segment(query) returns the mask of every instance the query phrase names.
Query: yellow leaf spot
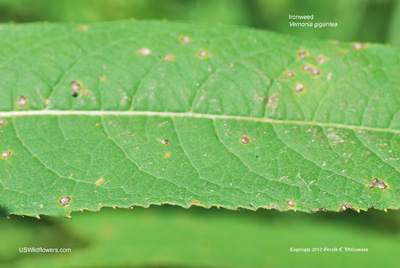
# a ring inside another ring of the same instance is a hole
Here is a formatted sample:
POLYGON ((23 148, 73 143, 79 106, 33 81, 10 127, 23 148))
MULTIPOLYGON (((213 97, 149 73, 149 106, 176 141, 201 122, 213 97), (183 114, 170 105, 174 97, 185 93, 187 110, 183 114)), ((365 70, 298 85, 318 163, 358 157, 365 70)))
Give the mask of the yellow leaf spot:
POLYGON ((165 157, 169 158, 171 156, 171 152, 166 152, 165 155, 165 157))
POLYGON ((82 94, 84 94, 82 95, 86 97, 90 96, 91 92, 90 90, 86 89, 85 89, 82 94))
POLYGON ((163 59, 166 61, 173 61, 174 59, 174 55, 172 54, 167 54, 163 59))

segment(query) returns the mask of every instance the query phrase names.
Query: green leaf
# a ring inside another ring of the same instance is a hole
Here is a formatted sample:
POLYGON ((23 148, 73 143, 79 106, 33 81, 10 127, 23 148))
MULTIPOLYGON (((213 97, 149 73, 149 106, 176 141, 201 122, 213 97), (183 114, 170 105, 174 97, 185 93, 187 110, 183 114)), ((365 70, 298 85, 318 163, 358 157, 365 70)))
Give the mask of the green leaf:
POLYGON ((50 24, 0 25, 0 154, 0 203, 3 214, 36 215, 69 215, 72 210, 97 210, 104 206, 126 207, 168 203, 185 207, 196 205, 207 207, 220 206, 231 209, 241 207, 250 209, 265 208, 308 211, 325 210, 341 211, 346 209, 365 210, 373 206, 379 209, 396 209, 400 207, 400 140, 399 49, 376 44, 350 43, 298 38, 262 31, 232 27, 158 22, 136 22, 127 21, 82 25, 50 24))

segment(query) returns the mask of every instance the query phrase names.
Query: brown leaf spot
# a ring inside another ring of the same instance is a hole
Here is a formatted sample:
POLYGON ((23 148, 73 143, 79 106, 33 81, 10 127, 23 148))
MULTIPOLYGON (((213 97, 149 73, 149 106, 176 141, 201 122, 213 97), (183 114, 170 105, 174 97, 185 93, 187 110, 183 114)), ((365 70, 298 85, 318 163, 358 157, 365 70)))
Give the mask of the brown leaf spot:
POLYGON ((147 56, 151 54, 151 50, 149 48, 143 47, 144 48, 140 48, 138 54, 142 56, 147 56))
POLYGON ((167 54, 163 59, 166 61, 173 61, 175 57, 173 54, 167 54))
POLYGON ((298 82, 293 89, 294 92, 297 93, 303 92, 305 89, 305 85, 299 82, 298 82))
POLYGON ((339 211, 340 212, 347 211, 345 210, 350 209, 355 210, 353 206, 351 204, 343 203, 340 208, 339 211))
POLYGON ((361 50, 361 49, 365 48, 366 44, 362 42, 358 42, 352 45, 353 49, 357 51, 357 50, 361 50))
POLYGON ((70 86, 74 92, 79 91, 81 88, 81 84, 79 82, 73 81, 70 83, 70 86))
POLYGON ((272 96, 268 98, 266 106, 268 107, 272 105, 277 102, 277 98, 276 97, 272 97, 272 96))
POLYGON ((245 145, 249 143, 250 143, 250 139, 246 136, 243 136, 240 140, 241 143, 245 145))
POLYGON ((271 209, 276 209, 274 210, 280 211, 280 209, 277 205, 273 204, 271 205, 271 209))
POLYGON ((300 48, 297 54, 298 59, 302 59, 308 56, 309 54, 309 53, 306 49, 302 48, 300 48))
POLYGON ((68 206, 71 200, 70 196, 65 196, 67 197, 62 197, 59 201, 63 207, 67 206, 67 204, 68 206))
POLYGON ((371 184, 369 186, 368 184, 366 185, 370 188, 374 188, 374 187, 384 190, 388 188, 388 187, 384 181, 376 178, 375 178, 371 180, 371 184))
POLYGON ((169 140, 167 139, 159 139, 158 142, 164 145, 167 145, 169 142, 169 140))
POLYGON ((198 52, 196 56, 201 59, 207 58, 209 55, 209 53, 207 51, 203 50, 202 50, 198 52))
POLYGON ((295 73, 291 71, 286 71, 282 74, 285 76, 290 78, 295 76, 295 73))
POLYGON ((329 58, 322 54, 318 56, 316 60, 317 64, 322 64, 328 62, 329 58))
POLYGON ((287 203, 288 206, 293 207, 295 206, 295 202, 291 200, 288 200, 287 203))
POLYGON ((21 108, 23 107, 27 107, 28 105, 28 101, 26 97, 24 96, 20 96, 17 102, 17 107, 21 108))
POLYGON ((5 160, 9 158, 12 154, 12 151, 10 150, 1 154, 1 158, 5 160))
POLYGON ((186 44, 190 43, 190 38, 187 36, 180 36, 180 41, 182 44, 186 44))

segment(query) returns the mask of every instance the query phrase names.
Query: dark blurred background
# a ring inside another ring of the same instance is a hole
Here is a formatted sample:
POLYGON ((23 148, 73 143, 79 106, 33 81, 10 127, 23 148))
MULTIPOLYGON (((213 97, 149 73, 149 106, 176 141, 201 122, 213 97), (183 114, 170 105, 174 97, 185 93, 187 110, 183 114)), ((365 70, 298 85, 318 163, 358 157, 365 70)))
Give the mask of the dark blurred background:
POLYGON ((400 46, 400 1, 396 0, 333 0, 329 1, 307 0, 0 0, 0 22, 7 22, 11 21, 18 22, 48 21, 53 22, 75 22, 84 23, 111 20, 129 19, 133 18, 143 20, 153 19, 157 20, 164 19, 176 21, 196 21, 204 23, 216 23, 242 25, 296 35, 335 39, 345 41, 364 41, 386 43, 400 46), (310 28, 289 28, 288 14, 309 15, 314 14, 314 22, 337 22, 339 27, 318 29, 310 28))
MULTIPOLYGON (((365 212, 346 211, 342 213, 330 212, 320 212, 313 214, 263 210, 255 211, 194 208, 186 209, 171 206, 153 207, 147 209, 137 208, 133 210, 104 208, 99 212, 72 213, 72 219, 45 217, 41 219, 13 216, 8 219, 0 216, 0 267, 378 267, 395 267, 398 263, 397 255, 400 250, 400 215, 398 211, 387 212, 372 210, 365 212), (289 250, 293 247, 298 248, 306 247, 325 248, 355 247, 368 248, 368 253, 351 252, 347 253, 329 252, 294 253, 289 250), (19 253, 20 247, 58 247, 71 248, 73 252, 64 254, 34 253, 19 253)), ((0 23, 21 23, 42 21, 86 23, 120 19, 187 21, 213 24, 217 23, 239 25, 307 37, 315 37, 349 41, 362 41, 388 43, 400 46, 400 1, 392 0, 200 0, 0 0, 0 23), (338 22, 338 28, 289 28, 288 14, 299 15, 314 15, 314 22, 338 22)))

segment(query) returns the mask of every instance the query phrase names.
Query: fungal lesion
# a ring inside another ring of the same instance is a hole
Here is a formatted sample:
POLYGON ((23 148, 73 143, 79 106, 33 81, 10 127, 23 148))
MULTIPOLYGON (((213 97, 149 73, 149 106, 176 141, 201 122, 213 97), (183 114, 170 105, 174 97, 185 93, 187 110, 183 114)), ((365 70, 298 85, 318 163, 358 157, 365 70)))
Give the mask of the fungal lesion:
POLYGON ((308 50, 304 49, 305 48, 300 48, 297 54, 298 59, 302 59, 308 56, 309 54, 308 50))
POLYGON ((12 151, 10 150, 8 151, 7 151, 1 154, 1 158, 5 160, 9 158, 12 154, 12 151))
POLYGON ((0 119, 0 127, 4 126, 7 122, 5 119, 0 119))
POLYGON ((266 106, 269 107, 276 103, 277 103, 278 100, 277 97, 273 96, 272 96, 268 97, 268 98, 266 106))
POLYGON ((158 139, 158 142, 164 145, 168 145, 169 141, 169 139, 158 139))
POLYGON ((376 178, 375 178, 371 180, 371 184, 368 184, 366 185, 370 188, 374 188, 374 187, 384 190, 388 188, 388 186, 383 180, 376 178))
POLYGON ((196 56, 201 59, 203 59, 209 57, 209 53, 207 51, 203 50, 202 50, 198 52, 196 56))
POLYGON ((150 49, 146 47, 143 47, 139 49, 138 54, 142 56, 147 56, 151 54, 151 50, 150 49))
POLYGON ((89 97, 91 95, 91 91, 87 89, 85 89, 82 93, 83 96, 85 97, 89 97))
POLYGON ((250 141, 249 137, 245 136, 244 136, 240 138, 240 142, 245 145, 249 144, 250 142, 250 141))
POLYGON ((82 86, 80 82, 76 81, 71 81, 73 82, 69 82, 71 83, 69 84, 73 92, 72 95, 73 97, 77 97, 78 96, 78 92, 81 88, 82 86))
POLYGON ((169 61, 169 62, 174 60, 175 56, 172 54, 168 54, 163 58, 165 61, 169 61))
POLYGON ((295 73, 291 71, 287 70, 289 71, 286 71, 282 74, 285 76, 289 78, 295 77, 295 73))
POLYGON ((77 81, 71 81, 73 82, 69 82, 71 83, 69 84, 73 91, 79 91, 81 88, 81 83, 77 81))
POLYGON ((187 36, 183 36, 185 35, 181 36, 180 35, 180 39, 179 37, 181 43, 183 44, 187 44, 190 43, 190 38, 187 36))
POLYGON ((300 68, 303 72, 307 72, 309 73, 314 77, 316 77, 320 75, 321 73, 321 71, 316 67, 312 65, 308 64, 303 64, 300 68))
POLYGON ((329 58, 322 54, 320 55, 316 58, 317 65, 318 64, 322 64, 328 62, 329 58))
POLYGON ((298 81, 293 89, 293 92, 297 93, 301 93, 305 91, 306 87, 303 83, 299 82, 298 81))
POLYGON ((28 99, 24 96, 22 95, 18 98, 17 103, 17 107, 20 108, 27 107, 28 105, 28 99))
POLYGON ((70 196, 66 196, 64 197, 63 197, 59 200, 60 204, 64 207, 68 205, 69 205, 70 201, 71 201, 71 197, 70 196))
POLYGON ((44 99, 44 103, 47 108, 49 106, 51 102, 49 98, 45 98, 47 99, 44 99))
POLYGON ((287 200, 287 205, 290 207, 294 207, 295 206, 295 202, 292 200, 287 200))
POLYGON ((278 211, 281 211, 278 205, 272 204, 271 204, 270 208, 271 210, 274 209, 278 211))
POLYGON ((357 51, 365 48, 366 47, 366 43, 362 42, 357 42, 358 43, 354 43, 352 46, 355 51, 357 51))
POLYGON ((355 210, 354 206, 350 204, 346 203, 343 203, 340 207, 339 212, 342 212, 347 210, 348 209, 355 210))

